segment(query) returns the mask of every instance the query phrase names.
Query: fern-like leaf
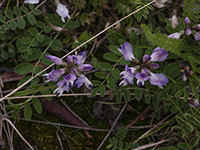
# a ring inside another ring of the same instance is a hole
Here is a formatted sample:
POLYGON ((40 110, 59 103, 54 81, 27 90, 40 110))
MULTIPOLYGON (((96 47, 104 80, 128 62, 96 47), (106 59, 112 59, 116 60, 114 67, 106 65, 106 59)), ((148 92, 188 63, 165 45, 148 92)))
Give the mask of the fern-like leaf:
MULTIPOLYGON (((86 31, 84 31, 79 37, 77 40, 77 42, 74 42, 72 46, 72 48, 74 48, 82 44, 94 36, 92 35, 90 31, 89 33, 86 31)), ((93 40, 89 42, 82 47, 87 48, 87 44, 91 44, 92 41, 95 41, 93 40)))
POLYGON ((179 56, 180 56, 181 48, 182 50, 183 43, 181 39, 170 38, 169 39, 167 35, 163 35, 158 33, 156 34, 152 34, 149 30, 149 29, 146 25, 142 24, 141 27, 142 27, 145 34, 147 40, 153 45, 157 45, 157 46, 162 48, 163 47, 164 47, 166 51, 169 51, 179 56))

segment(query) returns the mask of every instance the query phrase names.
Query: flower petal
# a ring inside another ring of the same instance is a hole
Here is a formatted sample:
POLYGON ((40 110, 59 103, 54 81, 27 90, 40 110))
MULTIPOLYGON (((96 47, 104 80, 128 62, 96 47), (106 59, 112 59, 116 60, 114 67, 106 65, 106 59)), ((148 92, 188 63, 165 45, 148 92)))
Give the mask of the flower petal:
POLYGON ((63 63, 63 61, 59 58, 55 56, 49 55, 45 55, 50 61, 58 65, 62 65, 63 63))
POLYGON ((151 60, 149 60, 154 62, 157 61, 161 62, 165 60, 168 56, 168 52, 164 50, 166 49, 158 47, 154 49, 152 54, 151 55, 151 60))
POLYGON ((56 11, 60 16, 63 22, 65 22, 65 19, 64 18, 68 17, 70 20, 69 12, 66 6, 62 4, 58 4, 57 7, 56 11))
POLYGON ((167 84, 168 83, 168 79, 165 75, 161 73, 157 74, 155 74, 151 72, 150 73, 150 82, 152 85, 156 85, 160 87, 160 88, 164 88, 162 86, 167 84))

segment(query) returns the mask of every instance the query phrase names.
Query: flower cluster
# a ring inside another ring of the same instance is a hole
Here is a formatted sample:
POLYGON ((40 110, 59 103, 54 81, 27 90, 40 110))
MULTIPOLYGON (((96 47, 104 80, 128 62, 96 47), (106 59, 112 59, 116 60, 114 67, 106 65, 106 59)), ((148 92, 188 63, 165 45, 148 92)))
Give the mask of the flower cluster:
POLYGON ((53 92, 58 94, 55 95, 61 96, 64 91, 69 92, 69 88, 73 88, 73 84, 79 88, 84 84, 89 90, 92 86, 92 84, 88 78, 84 75, 83 76, 83 72, 88 71, 90 71, 93 67, 89 64, 84 64, 86 58, 86 54, 88 54, 84 51, 82 52, 81 52, 77 55, 69 55, 67 58, 67 62, 64 62, 59 58, 55 56, 50 55, 46 55, 47 58, 51 61, 57 65, 63 66, 60 69, 56 70, 53 69, 50 73, 44 74, 46 80, 45 82, 53 81, 57 83, 58 88, 53 92), (57 82, 58 80, 63 74, 63 79, 62 81, 57 82), (66 75, 64 75, 64 74, 68 74, 66 75))
MULTIPOLYGON (((196 41, 200 40, 200 32, 197 32, 193 30, 193 31, 188 27, 186 29, 186 35, 188 35, 188 36, 192 34, 193 32, 194 36, 195 40, 196 41)), ((189 26, 190 26, 191 23, 189 18, 187 17, 186 16, 184 20, 186 25, 189 26)), ((198 25, 193 26, 193 28, 199 30, 200 28, 200 24, 196 24, 198 25)))
MULTIPOLYGON (((62 4, 57 0, 56 1, 57 7, 56 11, 61 18, 64 23, 65 23, 65 19, 69 19, 67 18, 71 19, 70 14, 69 16, 69 11, 66 6, 62 4)), ((39 3, 39 0, 25 0, 24 3, 35 4, 39 3)))
POLYGON ((167 57, 168 56, 168 52, 163 49, 165 48, 156 47, 150 57, 147 53, 143 57, 143 64, 137 65, 139 64, 139 60, 138 59, 134 57, 133 50, 133 48, 131 44, 127 42, 124 42, 118 49, 120 53, 122 53, 125 60, 132 61, 136 64, 134 67, 129 67, 126 64, 125 71, 121 72, 120 75, 123 79, 120 83, 119 85, 124 86, 125 86, 128 84, 133 84, 134 82, 134 78, 138 79, 137 80, 137 85, 140 86, 142 85, 143 86, 145 81, 149 80, 151 85, 156 85, 161 88, 168 83, 168 79, 167 78, 163 73, 159 73, 157 74, 152 72, 148 69, 146 68, 157 69, 159 68, 159 64, 155 63, 156 62, 160 62, 164 61, 167 57))
POLYGON ((186 81, 187 79, 187 75, 190 75, 190 77, 193 73, 193 71, 189 70, 189 68, 187 65, 186 67, 182 64, 180 64, 181 71, 179 71, 183 74, 182 77, 182 81, 186 81))

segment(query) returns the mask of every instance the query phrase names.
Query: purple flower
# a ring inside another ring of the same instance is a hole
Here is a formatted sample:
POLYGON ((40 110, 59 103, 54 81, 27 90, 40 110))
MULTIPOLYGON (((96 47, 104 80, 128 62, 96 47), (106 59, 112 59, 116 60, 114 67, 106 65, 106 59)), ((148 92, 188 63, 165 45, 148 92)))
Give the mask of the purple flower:
POLYGON ((125 70, 126 71, 121 72, 120 75, 123 79, 127 81, 127 83, 132 84, 133 84, 134 74, 136 70, 136 68, 132 67, 129 68, 128 65, 126 65, 125 70))
POLYGON ((198 24, 192 27, 195 28, 199 30, 200 28, 200 24, 198 24))
POLYGON ((144 85, 144 81, 146 81, 150 78, 149 77, 147 74, 143 73, 137 73, 135 76, 135 77, 137 80, 137 84, 140 88, 141 84, 143 86, 144 85))
POLYGON ((153 62, 157 61, 161 62, 165 60, 168 56, 168 52, 164 50, 166 49, 158 47, 154 49, 153 52, 150 57, 151 57, 151 60, 149 60, 153 62))
POLYGON ((186 25, 189 25, 190 23, 190 19, 187 17, 186 16, 184 20, 186 25))
POLYGON ((78 73, 76 72, 78 71, 74 68, 70 68, 70 71, 74 74, 78 73))
POLYGON ((82 65, 85 61, 87 52, 83 51, 84 52, 80 52, 78 56, 76 55, 72 55, 72 57, 73 57, 75 62, 80 65, 81 63, 82 65))
POLYGON ((150 59, 151 61, 151 57, 147 54, 146 53, 143 57, 143 62, 145 63, 149 61, 150 59))
POLYGON ((150 68, 154 69, 158 69, 159 67, 160 66, 156 63, 151 63, 150 66, 150 68))
POLYGON ((167 37, 178 39, 179 39, 181 35, 181 33, 177 32, 175 33, 171 34, 167 37))
POLYGON ((127 42, 124 42, 118 49, 121 54, 123 55, 125 60, 130 61, 134 60, 135 58, 133 54, 133 48, 131 44, 127 42))
POLYGON ((53 81, 57 82, 58 79, 65 73, 65 69, 61 69, 55 70, 53 69, 50 73, 42 75, 47 77, 44 78, 49 80, 44 81, 46 82, 53 81))
POLYGON ((193 36, 195 37, 195 41, 196 41, 200 40, 200 32, 198 32, 193 36))
POLYGON ((157 74, 155 74, 151 72, 150 73, 150 82, 152 85, 156 85, 162 89, 164 88, 162 86, 166 85, 168 83, 168 79, 165 75, 161 73, 157 74))
POLYGON ((192 105, 197 108, 199 106, 199 102, 198 99, 194 99, 193 102, 193 104, 192 105))
POLYGON ((70 18, 68 19, 72 18, 69 16, 69 12, 65 5, 61 4, 58 4, 57 7, 56 11, 59 15, 64 23, 65 23, 65 18, 70 18))
POLYGON ((39 3, 39 0, 25 0, 24 3, 35 4, 39 3))
POLYGON ((186 73, 184 72, 182 76, 182 81, 184 81, 184 83, 187 79, 186 73))
POLYGON ((92 65, 88 64, 81 64, 80 66, 79 64, 78 70, 83 72, 84 71, 89 71, 93 68, 92 65))
POLYGON ((129 83, 125 80, 122 80, 119 84, 119 86, 125 86, 129 83))
POLYGON ((70 54, 68 57, 67 55, 67 64, 72 64, 73 62, 73 58, 70 54))
POLYGON ((79 88, 84 84, 88 89, 91 89, 92 85, 92 84, 88 78, 84 75, 81 75, 75 83, 75 87, 76 85, 78 89, 79 88))
POLYGON ((55 56, 49 55, 45 55, 50 61, 58 65, 62 65, 63 63, 63 61, 59 58, 55 56))
POLYGON ((55 95, 59 95, 57 96, 60 97, 64 91, 69 92, 69 87, 71 87, 72 89, 73 85, 73 84, 77 77, 73 74, 69 74, 65 76, 63 76, 63 80, 58 82, 57 84, 58 88, 56 89, 55 89, 54 93, 58 93, 55 95))
POLYGON ((186 35, 188 35, 189 36, 192 32, 190 28, 186 28, 186 35))

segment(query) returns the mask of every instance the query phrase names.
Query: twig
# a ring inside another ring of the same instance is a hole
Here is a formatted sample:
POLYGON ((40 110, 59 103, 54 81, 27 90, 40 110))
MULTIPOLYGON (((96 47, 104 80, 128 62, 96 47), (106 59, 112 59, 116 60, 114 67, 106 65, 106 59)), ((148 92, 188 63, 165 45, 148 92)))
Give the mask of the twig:
POLYGON ((61 147, 61 150, 64 150, 62 142, 58 133, 59 130, 57 128, 56 135, 57 137, 61 147))
POLYGON ((151 110, 150 107, 147 107, 143 112, 130 123, 126 126, 126 130, 127 129, 134 124, 144 116, 151 110))
POLYGON ((105 141, 108 137, 112 131, 116 124, 119 118, 126 107, 128 103, 129 102, 126 102, 119 114, 116 119, 108 133, 102 142, 99 146, 97 150, 101 150, 99 149, 101 148, 105 141))
POLYGON ((176 138, 172 138, 168 139, 154 143, 150 144, 147 144, 134 149, 131 150, 140 150, 144 149, 155 146, 156 145, 158 145, 171 140, 174 140, 176 138))
MULTIPOLYGON (((80 48, 84 45, 86 44, 100 35, 106 31, 122 21, 127 18, 139 11, 144 8, 156 1, 157 0, 152 0, 151 2, 138 9, 135 11, 124 17, 118 21, 114 23, 94 36, 82 44, 71 51, 60 59, 63 59, 75 51, 80 48)), ((55 64, 53 62, 53 64, 47 67, 43 70, 35 75, 36 76, 31 77, 31 78, 21 85, 5 96, 4 97, 0 99, 0 103, 2 101, 17 91, 27 84, 31 81, 36 77, 40 75, 40 74, 44 72, 50 68, 55 64)), ((45 2, 47 0, 43 1, 45 2)))
POLYGON ((2 118, 2 120, 4 120, 8 122, 15 130, 22 140, 33 150, 35 149, 24 139, 24 138, 13 124, 10 120, 6 118, 2 118))

